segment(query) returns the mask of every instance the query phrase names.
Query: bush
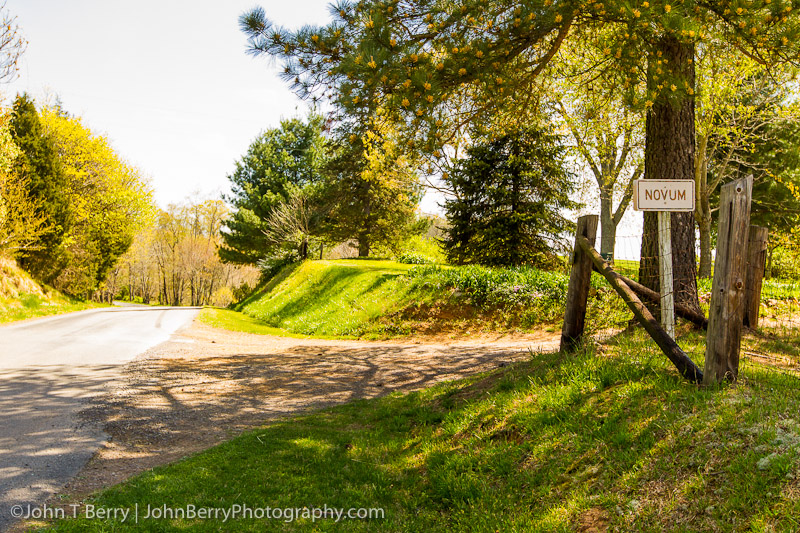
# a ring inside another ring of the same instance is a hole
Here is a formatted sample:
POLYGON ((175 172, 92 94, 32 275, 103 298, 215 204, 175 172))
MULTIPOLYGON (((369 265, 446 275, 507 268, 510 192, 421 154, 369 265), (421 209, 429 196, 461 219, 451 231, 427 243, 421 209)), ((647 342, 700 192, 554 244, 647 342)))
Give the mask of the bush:
POLYGON ((561 273, 541 270, 531 267, 491 268, 474 265, 452 268, 427 265, 412 268, 409 272, 412 283, 431 284, 437 289, 451 288, 464 293, 469 296, 474 305, 483 306, 521 304, 540 299, 546 299, 556 301, 565 301, 568 285, 568 276, 561 273))
POLYGON ((298 258, 290 254, 282 257, 269 257, 258 260, 257 267, 260 271, 259 285, 267 283, 279 273, 286 266, 299 262, 298 258))
POLYGON ((772 256, 770 277, 787 280, 800 280, 800 258, 798 253, 791 249, 787 249, 779 247, 775 249, 772 256))
POLYGON ((433 260, 420 254, 413 252, 406 252, 397 257, 397 262, 405 264, 422 265, 435 263, 433 260))
POLYGON ((397 261, 404 262, 400 258, 410 255, 415 255, 423 259, 425 262, 409 263, 406 264, 419 264, 446 263, 445 258, 440 243, 435 234, 439 231, 433 230, 428 232, 435 235, 414 235, 405 241, 401 247, 402 253, 397 261))

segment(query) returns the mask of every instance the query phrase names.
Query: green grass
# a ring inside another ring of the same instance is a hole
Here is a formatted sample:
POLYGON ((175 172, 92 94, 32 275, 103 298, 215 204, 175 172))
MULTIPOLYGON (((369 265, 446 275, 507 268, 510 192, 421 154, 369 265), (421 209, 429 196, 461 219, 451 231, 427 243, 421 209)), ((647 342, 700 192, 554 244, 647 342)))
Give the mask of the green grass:
MULTIPOLYGON (((762 299, 774 299, 778 300, 795 299, 800 299, 800 281, 771 278, 772 279, 764 279, 762 285, 762 299)), ((615 270, 631 279, 638 280, 639 261, 623 260, 616 259, 615 262, 615 270)), ((698 291, 701 293, 710 293, 712 289, 712 278, 698 278, 698 291)))
MULTIPOLYGON (((494 331, 524 331, 539 326, 554 327, 563 316, 568 279, 564 273, 546 272, 530 268, 492 269, 476 266, 456 267, 402 264, 394 261, 337 260, 333 261, 310 261, 284 268, 279 274, 234 308, 240 315, 218 310, 205 310, 199 318, 212 325, 234 330, 255 333, 305 335, 317 337, 358 338, 381 338, 423 333, 494 331)), ((593 279, 593 296, 589 311, 590 323, 599 328, 623 324, 629 319, 625 308, 596 275, 593 279)))
POLYGON ((412 266, 390 261, 339 260, 335 261, 310 261, 286 268, 265 286, 237 307, 245 315, 263 325, 292 333, 305 335, 350 337, 361 336, 373 330, 375 320, 399 308, 412 297, 408 285, 401 278, 412 266))
POLYGON ((62 294, 53 288, 39 284, 26 272, 19 267, 14 259, 0 255, 0 323, 5 323, 50 315, 66 313, 98 307, 104 305, 71 298, 62 294))
POLYGON ((200 321, 214 327, 235 331, 255 334, 284 336, 295 338, 306 338, 309 336, 292 333, 284 329, 268 326, 249 316, 232 310, 209 307, 205 307, 197 317, 200 321))
POLYGON ((35 294, 22 294, 15 298, 0 298, 0 323, 4 323, 51 315, 67 313, 105 306, 102 304, 73 299, 57 293, 46 297, 35 294))
MULTIPOLYGON (((523 363, 413 393, 357 402, 269 425, 173 465, 156 469, 97 495, 88 502, 105 508, 158 506, 227 508, 235 504, 276 508, 301 507, 383 508, 386 516, 381 520, 319 521, 237 520, 226 522, 179 519, 141 522, 137 525, 106 520, 65 520, 53 525, 52 531, 487 531, 574 531, 592 515, 613 529, 631 531, 797 531, 800 526, 800 390, 796 379, 746 360, 740 385, 705 389, 683 382, 645 335, 637 332, 616 336, 598 352, 588 346, 576 355, 538 354, 523 363)), ((703 335, 689 331, 679 341, 702 367, 703 335)))

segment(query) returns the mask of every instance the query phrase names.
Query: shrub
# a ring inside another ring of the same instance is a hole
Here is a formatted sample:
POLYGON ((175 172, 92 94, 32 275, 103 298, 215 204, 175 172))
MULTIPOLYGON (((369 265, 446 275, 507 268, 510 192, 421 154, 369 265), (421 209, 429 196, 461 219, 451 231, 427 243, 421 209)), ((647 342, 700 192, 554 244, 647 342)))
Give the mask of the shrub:
POLYGON ((569 277, 561 273, 541 270, 531 267, 491 268, 474 265, 452 268, 426 265, 412 268, 409 272, 412 283, 433 285, 437 289, 451 288, 464 293, 469 296, 473 304, 481 306, 520 304, 539 299, 546 299, 563 302, 566 298, 569 277))
POLYGON ((397 262, 405 264, 422 265, 435 263, 433 260, 420 254, 413 252, 406 252, 397 257, 397 262))

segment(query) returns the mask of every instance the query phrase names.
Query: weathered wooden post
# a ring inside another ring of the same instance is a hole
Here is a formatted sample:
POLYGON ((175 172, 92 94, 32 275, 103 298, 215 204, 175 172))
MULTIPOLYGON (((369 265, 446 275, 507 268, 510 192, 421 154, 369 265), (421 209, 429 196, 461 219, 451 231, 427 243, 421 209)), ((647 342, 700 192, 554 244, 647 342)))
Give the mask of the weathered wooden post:
POLYGON ((746 327, 754 328, 758 327, 762 286, 766 263, 768 236, 768 228, 757 226, 750 226, 749 232, 747 268, 745 286, 745 301, 743 323, 746 327))
POLYGON ((671 236, 671 219, 672 213, 669 211, 657 211, 659 239, 658 237, 659 261, 660 289, 661 296, 660 300, 661 324, 664 329, 671 338, 675 339, 675 322, 673 266, 671 236))
POLYGON ((753 179, 752 175, 729 183, 721 188, 720 202, 717 251, 715 261, 709 316, 704 373, 704 384, 712 384, 726 379, 734 382, 738 378, 739 352, 743 325, 745 273, 749 224, 753 179))
POLYGON ((572 262, 560 348, 562 352, 572 351, 582 339, 585 327, 585 319, 592 268, 592 260, 577 243, 577 237, 585 237, 594 247, 598 224, 598 215, 587 215, 579 218, 577 222, 576 241, 572 257, 572 262))

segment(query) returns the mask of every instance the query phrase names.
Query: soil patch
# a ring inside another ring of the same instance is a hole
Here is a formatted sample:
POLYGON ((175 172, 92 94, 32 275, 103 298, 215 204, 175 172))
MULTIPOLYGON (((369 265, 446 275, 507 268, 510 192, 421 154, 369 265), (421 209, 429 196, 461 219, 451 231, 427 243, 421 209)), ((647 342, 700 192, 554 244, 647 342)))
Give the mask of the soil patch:
POLYGON ((53 501, 62 504, 123 481, 136 474, 214 446, 246 430, 301 413, 362 398, 374 398, 395 391, 411 391, 530 358, 532 352, 558 349, 558 333, 504 336, 490 335, 464 340, 422 338, 376 342, 297 339, 232 332, 197 323, 179 332, 170 341, 150 350, 126 366, 121 379, 81 414, 84 423, 101 425, 111 437, 77 477, 73 479, 53 501))

